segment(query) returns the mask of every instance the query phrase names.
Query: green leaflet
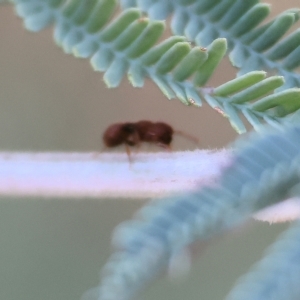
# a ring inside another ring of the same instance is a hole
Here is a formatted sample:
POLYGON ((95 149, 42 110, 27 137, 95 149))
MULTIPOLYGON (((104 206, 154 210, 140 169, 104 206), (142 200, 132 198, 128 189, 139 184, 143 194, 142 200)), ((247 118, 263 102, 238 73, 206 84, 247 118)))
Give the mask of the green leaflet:
MULTIPOLYGON (((235 0, 232 5, 228 8, 225 8, 226 12, 219 21, 220 26, 227 30, 231 29, 237 22, 240 22, 240 20, 244 13, 244 11, 250 10, 259 0, 249 0, 246 2, 237 1, 235 0)), ((223 4, 227 1, 222 1, 223 4)), ((220 10, 222 11, 222 7, 220 10)), ((242 25, 242 23, 239 24, 242 25)))
MULTIPOLYGON (((127 11, 120 15, 109 24, 101 31, 100 36, 101 41, 107 43, 114 41, 124 30, 126 28, 135 21, 141 17, 140 11, 136 9, 128 9, 127 11)), ((72 50, 74 55, 78 57, 87 58, 91 56, 99 47, 99 39, 89 39, 87 36, 84 40, 73 46, 72 50)))
POLYGON ((142 87, 144 84, 145 72, 143 68, 138 64, 131 64, 131 65, 128 72, 128 79, 134 87, 142 87))
POLYGON ((291 89, 271 95, 260 100, 253 104, 252 105, 252 109, 258 111, 264 111, 270 108, 272 108, 278 106, 282 107, 287 109, 286 112, 292 112, 296 110, 300 107, 300 99, 299 92, 300 94, 300 89, 296 88, 292 89, 291 89))
POLYGON ((292 70, 300 66, 300 48, 298 47, 290 53, 283 61, 283 66, 287 69, 292 70))
POLYGON ((221 1, 217 4, 214 6, 210 8, 212 9, 208 12, 207 13, 209 18, 212 22, 216 22, 221 21, 226 17, 226 13, 230 11, 231 11, 234 6, 236 1, 234 0, 224 0, 222 1, 221 1))
POLYGON ((260 23, 267 16, 270 10, 268 5, 260 3, 256 0, 243 1, 239 0, 187 0, 165 1, 157 0, 137 1, 133 0, 121 1, 123 5, 130 7, 138 5, 153 18, 166 16, 176 8, 171 24, 172 28, 179 33, 204 44, 208 47, 194 46, 183 36, 173 36, 159 42, 164 32, 165 22, 148 19, 138 8, 130 8, 113 17, 118 1, 100 0, 46 0, 42 2, 37 0, 14 0, 16 11, 24 20, 27 28, 36 31, 54 23, 54 35, 56 43, 63 48, 66 53, 72 53, 78 57, 89 58, 95 71, 104 72, 104 82, 110 87, 117 87, 126 75, 133 86, 142 88, 146 78, 152 79, 169 99, 178 98, 183 104, 200 106, 203 99, 224 116, 228 118, 233 127, 239 132, 245 132, 245 127, 240 115, 244 115, 257 130, 264 121, 278 127, 285 117, 298 111, 298 90, 292 90, 283 96, 274 94, 275 89, 284 87, 284 80, 279 76, 266 78, 263 71, 250 71, 254 69, 260 69, 269 60, 281 60, 282 71, 287 82, 286 86, 292 87, 298 84, 298 79, 289 71, 300 65, 298 30, 277 44, 278 39, 298 20, 298 10, 294 9, 285 12, 259 28, 260 23), (220 29, 228 39, 231 59, 234 64, 241 67, 240 72, 245 75, 225 83, 209 92, 205 86, 227 51, 227 40, 223 38, 213 39, 219 36, 220 29), (262 56, 264 50, 266 55, 262 56))
POLYGON ((288 14, 284 14, 278 17, 264 33, 259 36, 256 40, 251 43, 251 47, 258 52, 261 52, 269 48, 275 44, 288 30, 294 23, 295 21, 295 14, 289 13, 288 14))
POLYGON ((209 11, 219 3, 222 1, 220 0, 214 0, 208 1, 210 0, 206 0, 202 1, 194 1, 195 3, 195 11, 197 14, 206 13, 208 11, 209 11))
POLYGON ((192 87, 194 86, 186 86, 185 91, 185 92, 190 103, 197 106, 201 106, 202 104, 201 98, 200 97, 196 90, 192 87))
POLYGON ((186 105, 190 105, 191 103, 187 97, 186 93, 184 88, 177 84, 175 84, 171 81, 168 82, 168 83, 170 87, 171 87, 174 92, 176 96, 182 103, 186 105))
MULTIPOLYGON (((266 24, 261 25, 270 13, 270 5, 261 3, 257 0, 246 1, 242 0, 202 0, 200 1, 172 1, 172 5, 168 10, 168 16, 172 14, 171 27, 174 34, 185 35, 188 39, 196 42, 199 46, 206 47, 218 38, 226 38, 228 42, 229 54, 232 64, 240 69, 239 74, 245 74, 251 71, 266 69, 276 70, 281 75, 286 76, 286 83, 282 88, 289 87, 300 86, 300 77, 298 73, 291 71, 300 65, 299 53, 295 53, 289 57, 285 57, 290 53, 280 50, 284 48, 284 46, 279 39, 299 20, 299 9, 291 9, 282 13, 266 24), (281 49, 277 49, 278 44, 282 44, 281 49)), ((148 13, 151 18, 155 19, 160 17, 161 13, 159 9, 161 3, 165 3, 165 0, 155 0, 137 1, 120 1, 124 7, 130 7, 135 6, 148 13)), ((300 39, 293 33, 291 33, 292 47, 300 47, 300 39)))
POLYGON ((178 36, 174 36, 167 39, 158 45, 154 47, 145 54, 142 58, 142 62, 144 65, 149 66, 155 64, 161 57, 164 53, 165 53, 172 47, 176 44, 180 42, 184 42, 186 38, 178 36))
POLYGON ((287 37, 282 40, 274 46, 271 50, 266 53, 266 56, 271 60, 277 60, 285 58, 285 57, 298 47, 298 42, 300 38, 300 30, 298 29, 295 31, 287 37))
MULTIPOLYGON (((97 9, 97 0, 93 0, 84 2, 80 1, 76 1, 72 2, 71 1, 69 5, 67 5, 64 11, 65 16, 69 18, 72 18, 72 20, 76 25, 80 25, 86 22, 93 10, 97 9)), ((112 4, 114 3, 112 0, 112 4)))
POLYGON ((161 90, 165 96, 169 99, 175 98, 175 94, 174 92, 168 84, 166 80, 162 77, 158 76, 152 76, 151 78, 157 85, 161 90))
POLYGON ((123 31, 126 28, 132 23, 141 17, 141 14, 139 10, 135 9, 129 9, 120 15, 114 20, 109 24, 104 29, 101 33, 101 39, 105 42, 110 42, 117 38, 123 31))
POLYGON ((284 121, 285 117, 297 111, 300 107, 300 89, 296 88, 286 90, 282 92, 273 93, 274 89, 278 88, 284 84, 284 79, 280 76, 274 76, 265 79, 265 73, 261 71, 251 72, 226 83, 215 89, 209 94, 207 93, 203 95, 209 104, 224 116, 228 118, 232 126, 240 133, 245 132, 245 128, 238 112, 241 112, 251 125, 257 130, 261 130, 263 121, 275 127, 279 127, 284 121))
POLYGON ((236 79, 223 84, 214 89, 214 93, 215 95, 225 97, 234 94, 239 91, 245 89, 262 80, 266 77, 266 72, 262 71, 252 71, 254 72, 249 72, 249 73, 239 77, 236 79))
POLYGON ((243 114, 247 120, 253 127, 255 130, 259 132, 263 127, 261 121, 258 116, 249 109, 248 108, 244 108, 242 111, 243 114))
POLYGON ((266 4, 258 3, 250 9, 234 24, 233 25, 230 30, 232 33, 232 35, 237 37, 241 36, 246 33, 250 31, 249 30, 253 29, 258 25, 269 15, 270 11, 270 5, 266 4))
POLYGON ((190 47, 189 43, 185 42, 180 42, 178 43, 177 43, 173 46, 165 53, 163 55, 159 60, 157 63, 156 73, 160 74, 165 74, 171 71, 190 51, 190 47))
POLYGON ((239 133, 244 133, 247 131, 241 119, 238 114, 238 110, 228 102, 225 102, 223 106, 224 113, 227 118, 228 118, 230 123, 235 130, 239 133))
POLYGON ((91 13, 86 23, 86 28, 89 33, 95 33, 97 32, 104 27, 104 26, 110 19, 116 7, 117 1, 115 0, 101 0, 103 1, 98 1, 97 5, 91 10, 91 13))
POLYGON ((103 47, 102 47, 92 56, 91 61, 92 66, 94 70, 103 72, 106 71, 109 66, 110 66, 114 59, 114 56, 112 52, 109 48, 103 47))
POLYGON ((185 80, 190 76, 207 60, 208 56, 207 52, 205 48, 197 47, 195 47, 178 63, 173 73, 173 76, 176 81, 181 81, 185 80))
POLYGON ((232 81, 230 81, 214 89, 214 94, 217 96, 221 96, 225 97, 236 93, 241 90, 245 89, 253 85, 258 82, 262 81, 266 76, 266 72, 262 71, 253 71, 239 77, 232 81))
POLYGON ((122 32, 120 36, 117 37, 114 41, 114 48, 118 51, 122 51, 131 45, 140 35, 147 26, 149 24, 149 20, 145 18, 142 18, 135 21, 131 24, 122 32))
POLYGON ((220 62, 225 54, 227 49, 227 43, 226 39, 217 39, 209 46, 207 50, 208 52, 208 57, 206 61, 201 65, 199 69, 196 73, 194 79, 194 84, 197 86, 202 86, 207 83, 208 79, 209 79, 220 62))
POLYGON ((118 59, 114 59, 110 65, 108 67, 104 75, 104 80, 108 87, 110 88, 119 86, 120 83, 126 72, 128 68, 128 65, 126 61, 125 61, 121 58, 116 58, 118 59))
POLYGON ((284 82, 284 78, 281 76, 275 76, 268 78, 261 81, 242 91, 236 94, 231 97, 230 102, 233 103, 239 104, 254 100, 267 94, 271 92, 282 85, 284 82))
POLYGON ((152 22, 151 22, 139 37, 138 39, 131 44, 129 49, 127 50, 127 54, 129 58, 136 58, 140 56, 146 52, 155 45, 155 44, 164 32, 165 26, 164 22, 156 21, 152 22))

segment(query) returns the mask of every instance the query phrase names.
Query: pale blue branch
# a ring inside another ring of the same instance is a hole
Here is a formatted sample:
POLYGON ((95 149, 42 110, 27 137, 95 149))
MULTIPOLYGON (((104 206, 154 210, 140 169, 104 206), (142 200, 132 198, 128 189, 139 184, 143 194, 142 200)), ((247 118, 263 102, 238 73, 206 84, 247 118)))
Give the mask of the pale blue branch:
POLYGON ((74 197, 125 198, 148 198, 156 196, 163 196, 170 193, 192 189, 197 186, 212 183, 219 174, 222 168, 230 162, 230 152, 225 150, 219 152, 203 150, 198 150, 191 152, 169 152, 147 153, 133 153, 131 163, 125 153, 0 153, 0 194, 15 196, 74 197))

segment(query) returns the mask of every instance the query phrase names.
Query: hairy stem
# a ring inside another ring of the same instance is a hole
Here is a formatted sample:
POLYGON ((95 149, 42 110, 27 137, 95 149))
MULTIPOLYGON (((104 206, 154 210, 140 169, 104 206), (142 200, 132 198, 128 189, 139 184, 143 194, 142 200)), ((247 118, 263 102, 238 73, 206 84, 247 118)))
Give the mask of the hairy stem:
POLYGON ((0 194, 15 196, 76 197, 121 198, 148 198, 158 196, 163 196, 169 193, 191 189, 200 185, 212 183, 223 167, 230 162, 230 152, 224 150, 220 152, 201 150, 190 152, 169 152, 147 153, 136 153, 130 162, 126 154, 118 153, 0 153, 0 194))
MULTIPOLYGON (((216 151, 202 150, 179 152, 138 153, 133 156, 131 163, 127 155, 122 153, 28 153, 0 152, 0 195, 5 196, 71 197, 71 198, 94 197, 102 199, 108 198, 141 199, 164 196, 171 193, 198 188, 203 185, 212 184, 216 181, 223 168, 231 163, 231 151, 227 150, 216 151)), ((300 218, 300 203, 299 199, 292 198, 261 211, 254 216, 255 219, 272 223, 287 221, 300 218)))

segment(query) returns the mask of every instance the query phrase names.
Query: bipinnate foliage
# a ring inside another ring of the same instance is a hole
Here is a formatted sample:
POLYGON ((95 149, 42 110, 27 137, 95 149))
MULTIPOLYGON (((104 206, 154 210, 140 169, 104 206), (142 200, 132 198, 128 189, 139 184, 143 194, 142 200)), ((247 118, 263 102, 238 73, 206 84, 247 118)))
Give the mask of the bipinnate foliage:
MULTIPOLYGON (((268 131, 260 136, 256 134, 235 145, 236 153, 233 157, 232 164, 224 170, 223 174, 215 186, 202 188, 195 192, 186 193, 182 195, 159 200, 141 209, 137 214, 135 220, 123 224, 116 230, 113 240, 116 251, 109 260, 103 272, 103 279, 99 288, 88 292, 82 299, 89 299, 91 293, 96 293, 97 299, 106 300, 129 299, 133 296, 161 271, 165 268, 173 255, 195 240, 206 240, 229 229, 239 225, 255 212, 289 197, 300 196, 300 127, 289 127, 277 131, 268 131)), ((250 299, 263 300, 299 299, 300 261, 299 225, 296 226, 270 253, 233 291, 227 299, 234 300, 250 299)))
MULTIPOLYGON (((284 37, 284 35, 299 18, 299 9, 291 9, 262 24, 270 12, 269 5, 253 0, 122 0, 121 4, 124 9, 116 14, 117 0, 12 0, 18 15, 24 19, 25 27, 32 31, 38 31, 50 25, 54 25, 54 39, 63 50, 78 57, 89 58, 94 69, 104 73, 104 81, 110 87, 117 87, 126 74, 133 87, 142 87, 146 78, 152 79, 169 99, 177 98, 187 105, 201 105, 202 99, 228 118, 238 132, 245 132, 245 127, 240 115, 244 116, 260 134, 254 134, 236 145, 231 164, 224 172, 214 187, 208 187, 152 203, 138 213, 135 220, 120 226, 114 237, 115 252, 106 265, 100 286, 84 295, 82 299, 127 300, 138 292, 167 265, 171 257, 194 240, 204 240, 239 225, 254 212, 292 196, 299 196, 300 188, 300 129, 299 125, 300 91, 300 79, 296 69, 300 64, 300 46, 299 29, 284 37), (216 87, 209 88, 205 86, 227 53, 233 65, 239 69, 238 77, 216 87), (164 38, 166 22, 160 20, 171 16, 171 28, 174 35, 164 38), (264 122, 271 124, 275 129, 262 130, 264 122), (274 76, 266 77, 267 70, 274 72, 274 76)), ((257 299, 262 300, 299 299, 300 262, 299 225, 297 222, 254 269, 240 281, 228 296, 230 300, 257 299)))
POLYGON ((66 52, 82 58, 89 58, 94 69, 104 73, 104 80, 108 87, 118 87, 125 74, 133 86, 142 87, 146 78, 152 79, 169 99, 177 98, 186 105, 200 106, 203 100, 229 119, 230 123, 238 132, 243 133, 246 129, 240 115, 241 113, 255 129, 259 129, 261 124, 266 122, 275 127, 285 121, 286 117, 299 109, 300 105, 299 75, 294 69, 300 65, 299 46, 300 42, 298 30, 281 40, 283 36, 299 18, 299 9, 292 9, 284 12, 268 23, 261 25, 270 11, 269 5, 261 3, 257 0, 140 0, 121 1, 124 10, 117 14, 116 9, 118 4, 117 0, 13 0, 17 14, 24 19, 25 27, 33 31, 38 31, 52 24, 54 25, 54 40, 66 52), (234 66, 240 68, 239 75, 245 75, 214 88, 206 88, 205 86, 227 52, 234 66), (174 35, 163 39, 166 23, 157 19, 163 19, 172 14, 171 25, 174 35), (265 69, 276 71, 278 75, 266 78, 265 69), (284 93, 278 95, 279 90, 284 93))
POLYGON ((195 0, 120 0, 121 3, 124 8, 135 7, 139 7, 142 11, 146 12, 151 19, 165 19, 172 14, 171 27, 174 34, 187 36, 188 40, 195 42, 196 45, 207 46, 214 40, 221 37, 227 39, 230 53, 229 54, 231 61, 235 67, 240 68, 239 74, 244 74, 250 71, 262 69, 274 69, 286 78, 287 86, 293 87, 300 86, 300 77, 298 73, 295 73, 295 69, 300 66, 300 50, 298 46, 300 45, 300 31, 296 30, 280 41, 285 34, 299 19, 299 9, 290 9, 284 12, 262 25, 270 13, 270 5, 256 0, 250 0, 246 1, 240 0, 203 0, 199 1, 195 0))
POLYGON ((251 271, 242 278, 230 293, 226 299, 229 300, 237 300, 241 299, 245 300, 260 299, 270 299, 274 300, 289 299, 299 299, 300 292, 300 288, 298 284, 300 277, 299 259, 300 255, 300 222, 298 221, 290 227, 266 253, 265 257, 253 267, 251 271))

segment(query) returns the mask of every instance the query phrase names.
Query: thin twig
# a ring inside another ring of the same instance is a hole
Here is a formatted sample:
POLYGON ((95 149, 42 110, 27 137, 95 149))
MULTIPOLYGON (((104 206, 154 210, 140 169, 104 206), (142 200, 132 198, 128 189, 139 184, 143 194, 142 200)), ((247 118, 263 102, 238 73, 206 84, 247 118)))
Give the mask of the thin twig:
POLYGON ((218 175, 223 167, 229 163, 230 157, 229 151, 210 151, 199 150, 191 152, 182 152, 136 153, 133 157, 133 161, 129 162, 127 155, 122 153, 0 153, 0 194, 16 196, 75 197, 124 198, 148 198, 156 196, 163 196, 169 193, 195 188, 201 184, 211 183, 218 175))
MULTIPOLYGON (((223 168, 231 163, 231 152, 227 150, 217 151, 197 150, 193 151, 178 152, 138 153, 133 156, 132 162, 128 161, 128 156, 124 153, 16 153, 0 152, 0 195, 12 196, 65 197, 71 198, 96 197, 100 199, 112 198, 141 199, 164 196, 171 193, 198 188, 203 185, 212 184, 216 181, 223 168)), ((283 222, 300 218, 300 199, 292 198, 264 210, 254 215, 255 219, 272 223, 283 222)))

